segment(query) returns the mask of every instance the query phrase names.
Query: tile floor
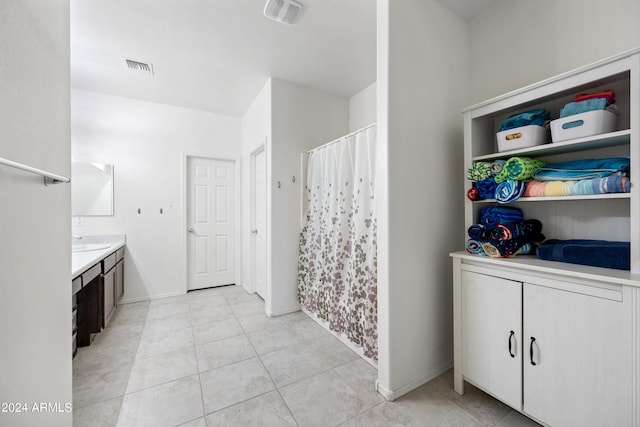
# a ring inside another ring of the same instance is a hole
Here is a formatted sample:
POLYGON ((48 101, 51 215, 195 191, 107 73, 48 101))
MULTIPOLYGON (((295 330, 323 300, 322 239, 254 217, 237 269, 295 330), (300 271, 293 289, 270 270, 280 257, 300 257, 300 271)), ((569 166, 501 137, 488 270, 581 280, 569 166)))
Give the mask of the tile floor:
POLYGON ((74 402, 74 426, 154 426, 262 426, 481 426, 538 426, 533 422, 468 384, 465 396, 460 396, 452 390, 452 370, 394 402, 386 402, 374 389, 376 370, 301 312, 273 318, 265 317, 262 300, 239 287, 231 286, 193 292, 184 296, 123 305, 119 308, 107 329, 100 333, 90 347, 80 348, 73 364, 74 402))

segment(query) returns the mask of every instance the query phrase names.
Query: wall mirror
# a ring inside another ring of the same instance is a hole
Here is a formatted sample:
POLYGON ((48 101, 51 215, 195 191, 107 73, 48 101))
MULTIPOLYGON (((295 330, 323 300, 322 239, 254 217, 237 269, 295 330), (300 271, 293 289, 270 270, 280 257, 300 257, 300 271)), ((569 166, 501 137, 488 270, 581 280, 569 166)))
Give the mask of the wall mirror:
POLYGON ((72 194, 72 216, 109 216, 114 214, 113 200, 114 188, 113 182, 114 172, 113 165, 107 164, 79 162, 72 162, 71 190, 72 194))

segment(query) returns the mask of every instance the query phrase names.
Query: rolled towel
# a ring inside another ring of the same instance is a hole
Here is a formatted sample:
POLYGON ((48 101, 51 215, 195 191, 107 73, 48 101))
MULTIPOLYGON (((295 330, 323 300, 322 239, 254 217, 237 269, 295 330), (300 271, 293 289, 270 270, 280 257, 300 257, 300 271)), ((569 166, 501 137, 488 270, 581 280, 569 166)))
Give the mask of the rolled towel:
POLYGON ((518 199, 523 195, 525 187, 525 183, 522 181, 517 181, 509 179, 497 185, 495 193, 495 198, 497 202, 503 204, 512 202, 518 199))
POLYGON ((486 179, 492 177, 492 163, 488 162, 474 162, 467 172, 467 179, 471 181, 481 181, 486 179))
MULTIPOLYGON (((542 230, 542 222, 536 219, 527 219, 529 220, 524 220, 522 223, 523 230, 525 234, 525 235, 533 233, 540 233, 542 230)), ((536 241, 542 241, 540 240, 533 240, 536 241)))
POLYGON ((545 165, 545 163, 539 160, 526 157, 513 157, 508 159, 500 173, 495 176, 495 180, 498 184, 507 180, 507 179, 518 180, 522 180, 522 181, 530 179, 538 169, 545 165))
POLYGON ((482 242, 482 247, 485 254, 490 257, 502 257, 502 255, 500 251, 494 244, 486 242, 484 242, 483 244, 482 242))
POLYGON ((504 224, 523 221, 523 213, 521 209, 515 207, 497 206, 492 206, 481 209, 481 223, 486 226, 494 226, 501 223, 504 224))
POLYGON ((467 232, 470 239, 475 240, 484 240, 485 236, 485 228, 483 225, 479 224, 473 224, 468 228, 467 232))
POLYGON ((481 181, 476 182, 476 188, 478 192, 478 196, 482 199, 494 199, 497 186, 497 184, 494 179, 495 178, 491 177, 481 181))
POLYGON ((532 254, 535 252, 535 248, 533 244, 529 243, 525 243, 524 245, 519 248, 516 254, 519 255, 527 255, 532 254))
POLYGON ((494 227, 488 229, 486 233, 487 238, 492 242, 495 242, 503 240, 508 240, 518 236, 519 234, 518 223, 513 223, 511 224, 499 224, 494 227))
POLYGON ((481 255, 486 256, 482 245, 483 244, 478 241, 473 239, 468 239, 470 240, 467 240, 465 249, 468 253, 476 255, 481 255))
POLYGON ((492 176, 496 176, 497 175, 501 172, 504 167, 507 161, 500 159, 494 161, 491 165, 491 170, 492 176))

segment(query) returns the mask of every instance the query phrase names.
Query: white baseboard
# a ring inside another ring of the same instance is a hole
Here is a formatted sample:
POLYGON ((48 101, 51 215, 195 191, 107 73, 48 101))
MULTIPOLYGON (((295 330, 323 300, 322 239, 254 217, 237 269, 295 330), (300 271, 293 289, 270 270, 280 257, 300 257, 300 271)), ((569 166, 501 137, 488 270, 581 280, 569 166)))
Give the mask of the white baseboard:
POLYGON ((177 292, 172 292, 164 294, 157 295, 151 296, 146 296, 133 298, 123 299, 118 304, 125 304, 153 300, 165 298, 185 295, 187 293, 183 291, 175 291, 177 292))
POLYGON ((408 383, 394 390, 391 390, 385 387, 376 380, 375 387, 378 392, 389 401, 393 401, 408 393, 425 384, 450 369, 453 365, 453 360, 450 360, 422 377, 408 383))
POLYGON ((273 317, 288 314, 302 310, 299 304, 294 306, 279 310, 276 312, 274 312, 270 311, 265 305, 265 312, 269 317, 273 317))

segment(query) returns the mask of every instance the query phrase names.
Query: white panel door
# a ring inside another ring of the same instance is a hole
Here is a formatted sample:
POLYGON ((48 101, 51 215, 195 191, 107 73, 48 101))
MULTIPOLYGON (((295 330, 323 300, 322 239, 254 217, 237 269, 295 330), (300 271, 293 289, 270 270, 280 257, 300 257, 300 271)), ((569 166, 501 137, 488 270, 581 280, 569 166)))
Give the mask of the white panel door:
POLYGON ((524 283, 524 358, 523 362, 524 382, 524 412, 546 424, 554 426, 630 426, 633 406, 631 375, 633 368, 630 326, 633 320, 623 301, 616 301, 595 296, 524 283))
POLYGON ((266 151, 262 150, 254 156, 254 228, 252 232, 254 236, 254 257, 255 263, 254 268, 254 272, 256 291, 263 299, 266 299, 267 252, 266 223, 267 210, 266 205, 267 200, 266 165, 266 151))
POLYGON ((522 309, 522 283, 473 272, 462 271, 462 325, 463 377, 514 408, 520 409, 522 404, 522 357, 521 353, 522 343, 521 323, 522 309))
POLYGON ((188 157, 188 231, 188 289, 198 289, 235 283, 236 262, 235 258, 236 224, 235 201, 236 196, 235 181, 235 163, 231 161, 193 157, 188 157))

